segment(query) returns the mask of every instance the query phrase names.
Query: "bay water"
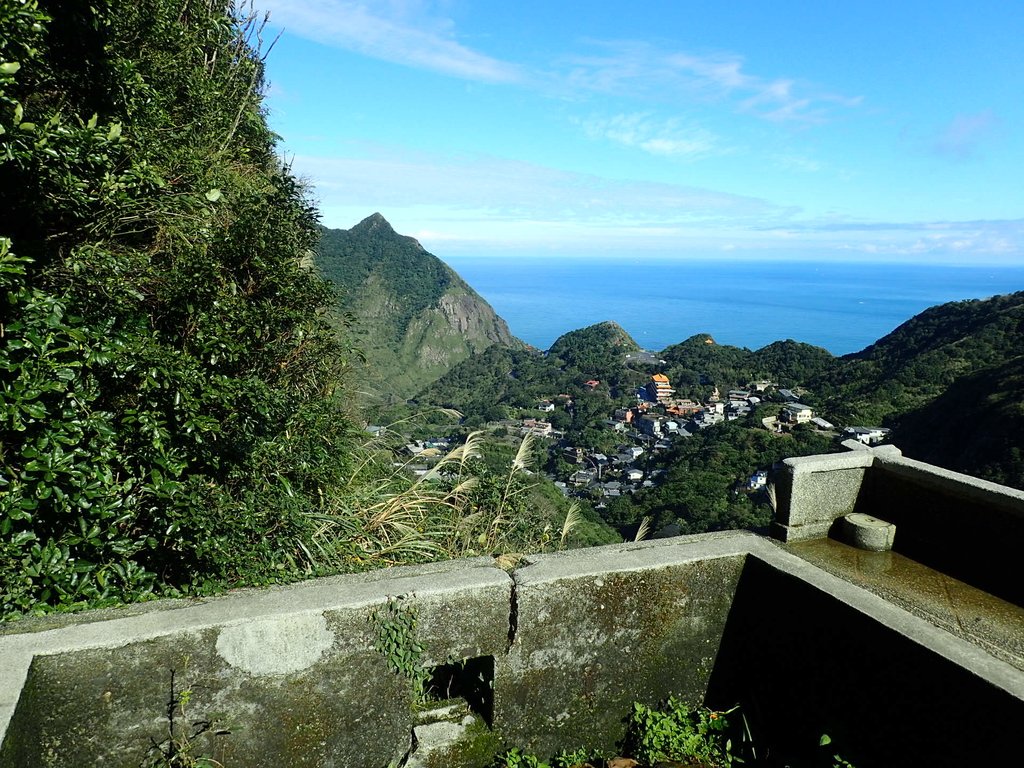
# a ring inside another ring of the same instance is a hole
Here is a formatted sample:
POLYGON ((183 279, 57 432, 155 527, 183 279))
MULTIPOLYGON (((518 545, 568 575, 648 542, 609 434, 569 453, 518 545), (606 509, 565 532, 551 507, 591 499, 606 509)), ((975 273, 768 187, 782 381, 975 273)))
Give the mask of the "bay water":
POLYGON ((718 343, 756 349, 778 340, 791 339, 823 347, 837 356, 861 350, 923 310, 938 304, 1024 290, 1024 266, 960 266, 840 262, 681 260, 623 258, 579 259, 451 257, 444 259, 507 321, 513 334, 535 347, 546 350, 561 334, 606 320, 618 322, 643 348, 657 351, 699 333, 709 333, 718 343))

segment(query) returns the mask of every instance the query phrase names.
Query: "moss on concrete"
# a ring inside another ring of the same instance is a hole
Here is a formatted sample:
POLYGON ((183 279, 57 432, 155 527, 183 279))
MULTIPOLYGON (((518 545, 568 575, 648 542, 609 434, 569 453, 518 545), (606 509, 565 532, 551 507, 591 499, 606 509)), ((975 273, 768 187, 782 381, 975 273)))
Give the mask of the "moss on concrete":
POLYGON ((673 694, 693 703, 702 702, 743 562, 742 556, 595 573, 568 573, 530 580, 528 568, 516 573, 522 580, 517 589, 519 632, 508 656, 498 660, 496 675, 495 725, 516 744, 539 754, 552 754, 565 747, 610 750, 623 734, 621 715, 635 701, 652 704, 673 694))

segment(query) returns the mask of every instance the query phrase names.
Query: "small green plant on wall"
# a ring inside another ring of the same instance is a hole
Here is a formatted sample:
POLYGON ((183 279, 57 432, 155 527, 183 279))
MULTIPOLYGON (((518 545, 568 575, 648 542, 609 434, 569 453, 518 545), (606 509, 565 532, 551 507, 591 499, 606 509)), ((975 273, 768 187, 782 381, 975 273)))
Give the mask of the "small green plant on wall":
MULTIPOLYGON (((845 759, 839 754, 834 754, 832 757, 832 768, 856 768, 852 763, 845 759)), ((819 742, 819 746, 823 748, 832 745, 832 738, 826 733, 821 735, 819 742)))
POLYGON ((620 756, 606 758, 582 749, 562 753, 548 761, 513 748, 497 759, 492 768, 593 768, 600 766, 643 768, 650 766, 698 766, 702 768, 725 768, 744 762, 733 753, 732 742, 727 738, 728 718, 732 711, 720 712, 701 707, 692 708, 672 696, 662 707, 654 708, 635 702, 627 719, 627 731, 620 756))
POLYGON ((400 595, 396 597, 389 597, 386 603, 370 615, 369 620, 377 629, 377 641, 374 648, 385 657, 389 668, 394 672, 410 681, 412 687, 414 702, 421 703, 426 699, 426 686, 430 673, 423 663, 424 646, 418 641, 416 634, 418 617, 415 606, 410 600, 408 595, 400 595))
POLYGON ((604 764, 601 760, 593 757, 590 753, 585 750, 566 751, 555 757, 550 762, 542 760, 531 754, 524 753, 518 749, 512 749, 499 758, 495 764, 495 768, 581 768, 592 765, 589 760, 594 759, 594 764, 604 764))
MULTIPOLYGON (((223 764, 213 758, 196 754, 196 739, 211 731, 217 735, 226 735, 228 731, 218 727, 214 719, 190 719, 188 711, 193 692, 189 684, 182 687, 178 684, 176 670, 170 669, 169 695, 166 705, 167 734, 161 741, 151 738, 151 745, 141 764, 145 768, 223 768, 223 764)), ((184 662, 186 669, 189 661, 186 656, 184 662)))

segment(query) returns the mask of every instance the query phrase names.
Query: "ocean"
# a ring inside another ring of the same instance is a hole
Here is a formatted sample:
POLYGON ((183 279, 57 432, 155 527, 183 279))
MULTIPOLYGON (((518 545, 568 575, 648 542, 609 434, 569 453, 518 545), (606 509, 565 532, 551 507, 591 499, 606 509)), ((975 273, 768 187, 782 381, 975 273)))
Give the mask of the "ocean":
POLYGON ((708 333, 719 343, 756 349, 778 340, 790 339, 820 346, 837 355, 860 351, 927 307, 942 303, 1024 290, 1024 266, 950 266, 837 262, 683 261, 629 259, 508 259, 452 256, 445 261, 491 304, 519 339, 545 350, 563 333, 609 319, 619 323, 644 348, 657 351, 699 333, 708 333))

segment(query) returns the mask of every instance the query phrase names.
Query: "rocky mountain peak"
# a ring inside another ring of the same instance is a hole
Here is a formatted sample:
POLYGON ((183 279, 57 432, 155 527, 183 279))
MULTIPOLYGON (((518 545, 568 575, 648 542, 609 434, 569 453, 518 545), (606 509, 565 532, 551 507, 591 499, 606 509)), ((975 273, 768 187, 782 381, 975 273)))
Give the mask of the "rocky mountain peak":
POLYGON ((360 222, 351 229, 352 233, 386 235, 395 235, 396 233, 390 224, 381 213, 375 212, 360 222))

